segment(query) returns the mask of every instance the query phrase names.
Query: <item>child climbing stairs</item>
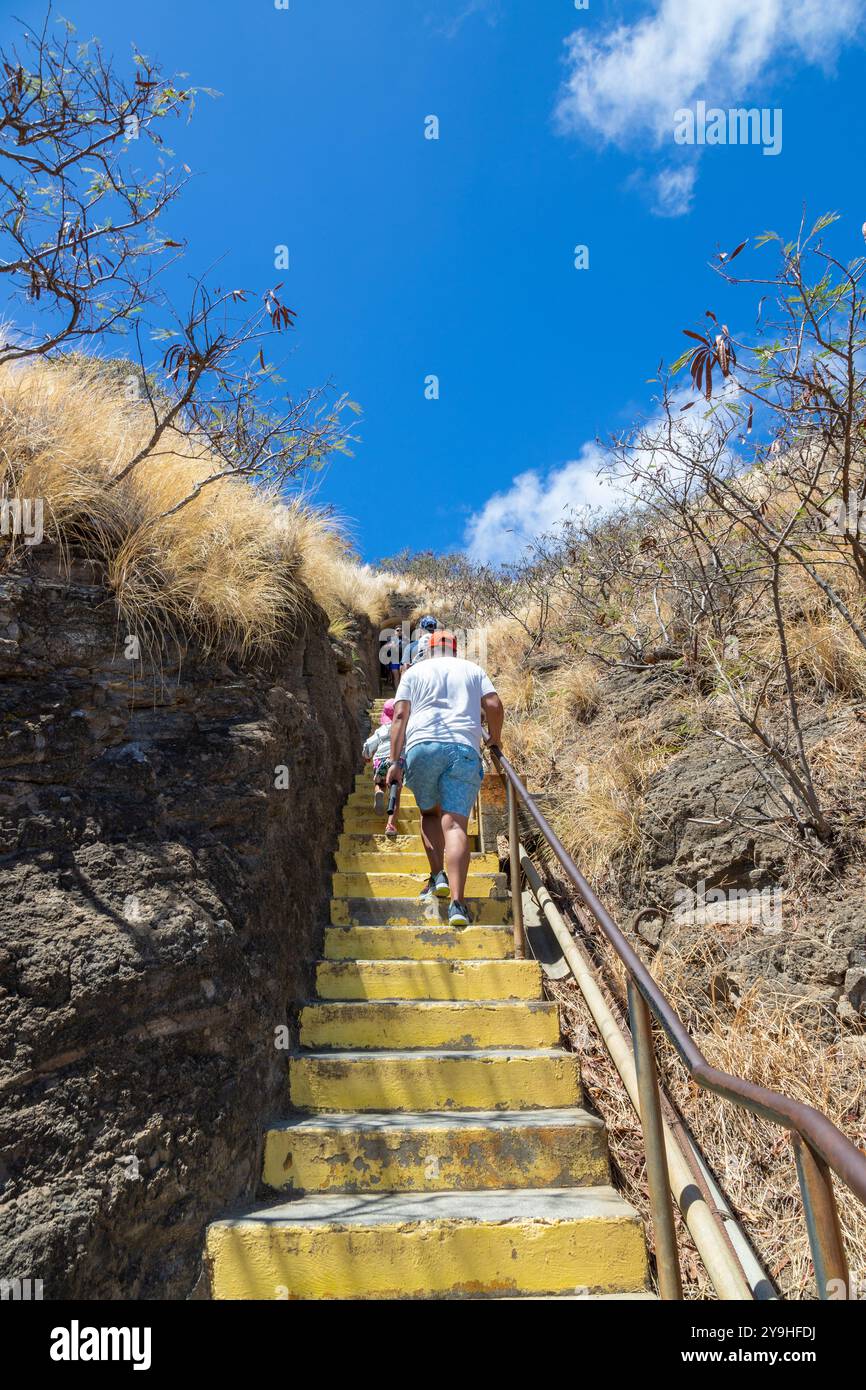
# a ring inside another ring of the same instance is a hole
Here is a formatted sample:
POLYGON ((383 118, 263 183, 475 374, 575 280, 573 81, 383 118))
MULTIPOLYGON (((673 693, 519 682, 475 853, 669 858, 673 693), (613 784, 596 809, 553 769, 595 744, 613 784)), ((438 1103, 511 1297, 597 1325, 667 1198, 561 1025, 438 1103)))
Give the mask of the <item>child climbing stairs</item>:
MULTIPOLYGON (((448 928, 445 903, 418 900, 428 873, 414 797, 404 791, 396 841, 387 839, 372 809, 372 777, 361 772, 345 809, 323 956, 316 970, 316 997, 300 1010, 300 1049, 289 1061, 290 1114, 266 1133, 262 1183, 280 1197, 210 1225, 205 1246, 213 1297, 220 1299, 342 1299, 644 1296, 648 1262, 638 1214, 610 1187, 606 1136, 602 1122, 582 1109, 578 1058, 561 1047, 557 1007, 544 1000, 539 965, 514 959, 508 896, 495 854, 473 852, 466 897, 473 922, 466 928, 448 928)), ((474 847, 479 826, 470 821, 474 847)))

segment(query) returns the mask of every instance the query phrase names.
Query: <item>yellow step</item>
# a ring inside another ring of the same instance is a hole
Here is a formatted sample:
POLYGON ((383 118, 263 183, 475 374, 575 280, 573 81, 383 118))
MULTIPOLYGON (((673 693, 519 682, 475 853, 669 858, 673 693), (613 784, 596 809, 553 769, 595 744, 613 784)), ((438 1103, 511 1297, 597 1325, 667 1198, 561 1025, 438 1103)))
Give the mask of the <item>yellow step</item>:
MULTIPOLYGON (((379 816, 370 807, 369 811, 357 810, 344 813, 342 824, 342 834, 383 835, 387 818, 385 811, 379 816)), ((398 833, 420 837, 420 814, 414 809, 404 814, 402 810, 395 820, 398 833)), ((479 834, 476 820, 470 820, 467 833, 473 843, 479 834)))
POLYGON ((484 1298, 573 1292, 588 1289, 603 1293, 643 1289, 648 1275, 642 1228, 636 1213, 610 1186, 514 1192, 366 1194, 326 1194, 298 1199, 211 1224, 207 1234, 207 1256, 214 1299, 329 1299, 484 1298))
POLYGON ((517 1047, 555 1047, 561 1039, 557 1006, 541 1000, 501 1001, 470 1001, 367 1000, 311 1003, 300 1009, 300 1046, 313 1049, 431 1049, 468 1050, 474 1048, 517 1047))
MULTIPOLYGON (((370 852, 358 851, 350 852, 338 851, 335 857, 338 871, 349 874, 385 874, 396 872, 402 875, 409 874, 418 875, 422 884, 429 876, 429 863, 423 848, 418 852, 403 850, 396 853, 385 849, 370 852)), ((470 875, 481 874, 499 874, 499 857, 494 854, 479 855, 470 859, 470 875)))
MULTIPOLYGON (((396 858, 405 853, 416 855, 424 855, 424 845, 420 834, 400 833, 395 837, 387 836, 384 832, 384 821, 379 821, 377 831, 359 832, 345 831, 339 836, 337 853, 353 854, 387 854, 392 865, 396 858)), ((470 853, 479 853, 476 836, 469 836, 470 853)))
POLYGON ((298 1053, 289 1062, 291 1104, 295 1109, 319 1111, 529 1110, 578 1106, 582 1098, 577 1056, 560 1049, 495 1050, 469 1052, 430 1050, 382 1052, 298 1053))
MULTIPOLYGON (((432 902, 422 902, 419 897, 407 898, 373 899, 365 896, 360 898, 332 898, 330 902, 330 924, 336 926, 366 926, 438 925, 447 925, 449 902, 434 898, 432 902)), ((471 923, 477 925, 500 925, 510 921, 510 901, 506 898, 468 898, 466 903, 471 923)))
POLYGON ((452 928, 436 926, 424 927, 328 927, 324 932, 324 958, 337 960, 354 959, 501 959, 511 957, 514 947, 513 932, 510 926, 452 928))
MULTIPOLYGON (((377 814, 370 808, 369 812, 360 811, 351 813, 344 813, 342 825, 343 834, 383 835, 387 818, 385 811, 381 815, 377 814)), ((420 817, 416 811, 405 813, 401 812, 395 819, 398 835, 409 835, 420 838, 420 817)))
POLYGON ((420 834, 403 833, 392 838, 385 835, 381 822, 379 822, 377 831, 366 833, 343 832, 338 839, 338 853, 349 854, 386 853, 391 857, 405 853, 423 854, 423 841, 420 834))
POLYGON ((316 972, 316 988, 319 999, 338 1000, 461 1000, 542 999, 541 966, 534 960, 509 960, 476 961, 435 960, 381 960, 319 961, 316 972))
MULTIPOLYGON (((346 811, 354 809, 363 810, 373 809, 373 794, 371 789, 352 792, 343 804, 346 811)), ((418 809, 414 795, 404 786, 400 800, 401 809, 418 809)))
MULTIPOLYGON (((426 871, 417 873, 401 872, 397 869, 387 872, 335 872, 332 877, 332 895, 339 898, 373 898, 418 897, 429 877, 429 866, 426 871)), ((466 883, 466 896, 473 898, 506 897, 506 882, 503 874, 478 872, 471 866, 466 883)))
POLYGON ((271 1189, 301 1192, 442 1191, 589 1186, 610 1182, 605 1128, 601 1120, 580 1108, 518 1113, 478 1112, 298 1116, 269 1129, 265 1138, 263 1181, 271 1189))

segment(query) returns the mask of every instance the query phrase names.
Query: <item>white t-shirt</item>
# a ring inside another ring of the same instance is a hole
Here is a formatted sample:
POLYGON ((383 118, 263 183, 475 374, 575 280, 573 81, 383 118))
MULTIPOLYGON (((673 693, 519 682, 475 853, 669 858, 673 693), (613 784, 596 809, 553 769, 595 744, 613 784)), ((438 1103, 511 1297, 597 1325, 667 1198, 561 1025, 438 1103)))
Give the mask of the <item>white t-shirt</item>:
POLYGON ((428 740, 467 744, 479 752, 481 741, 481 696, 495 693, 495 687, 485 671, 473 663, 454 656, 428 658, 414 665, 404 673, 394 696, 395 703, 402 700, 411 702, 406 739, 407 750, 417 743, 428 740))

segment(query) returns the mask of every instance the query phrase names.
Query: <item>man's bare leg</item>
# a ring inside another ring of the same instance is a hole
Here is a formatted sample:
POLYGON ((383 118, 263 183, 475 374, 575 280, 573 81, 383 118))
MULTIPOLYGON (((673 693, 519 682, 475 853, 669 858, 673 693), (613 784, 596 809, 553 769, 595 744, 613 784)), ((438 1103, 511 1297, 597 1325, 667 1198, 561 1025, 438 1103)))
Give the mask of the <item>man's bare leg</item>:
POLYGON ((445 838, 443 832, 443 818, 438 806, 430 810, 421 812, 421 836, 429 862, 431 874, 435 875, 442 871, 445 851, 445 838))
POLYGON ((444 841, 444 864, 449 883, 450 892, 452 901, 462 903, 466 885, 470 861, 470 851, 467 831, 469 818, 452 813, 442 813, 440 825, 444 841))

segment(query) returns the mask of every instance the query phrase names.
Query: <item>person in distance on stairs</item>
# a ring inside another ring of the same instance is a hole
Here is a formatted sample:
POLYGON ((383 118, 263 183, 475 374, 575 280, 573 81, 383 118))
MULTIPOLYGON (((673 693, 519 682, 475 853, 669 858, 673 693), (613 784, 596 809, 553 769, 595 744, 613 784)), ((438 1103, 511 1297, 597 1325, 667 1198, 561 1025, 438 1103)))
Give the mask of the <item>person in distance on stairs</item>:
POLYGON ((390 750, 391 764, 386 780, 388 785, 403 782, 401 759, 405 752, 405 777, 421 811, 421 832, 431 874, 421 894, 423 899, 450 896, 449 925, 468 925, 470 918, 464 896, 470 861, 468 821, 484 775, 481 757, 482 719, 486 720, 490 742, 499 744, 504 717, 503 706, 487 673, 478 665, 458 657, 455 635, 441 630, 432 633, 426 656, 405 671, 395 695, 390 750))
POLYGON ((426 658, 429 653, 431 640, 438 627, 438 620, 431 615, 426 615, 420 619, 414 638, 406 644, 403 650, 401 665, 401 675, 417 662, 426 658))
MULTIPOLYGON (((394 700, 387 700, 384 704, 380 720, 380 726, 368 737, 363 746, 364 762, 372 762, 374 777, 374 809, 376 814, 382 814, 384 807, 384 798, 387 774, 390 764, 391 727, 394 711, 394 700)), ((385 832, 389 838, 395 838, 398 832, 396 822, 400 801, 400 786, 398 783, 394 807, 389 809, 389 814, 385 832)))

